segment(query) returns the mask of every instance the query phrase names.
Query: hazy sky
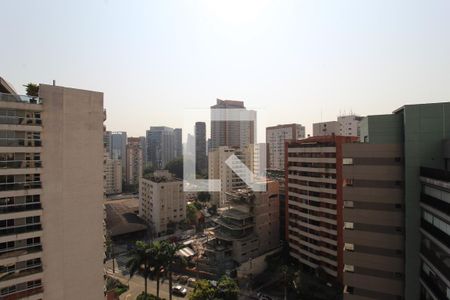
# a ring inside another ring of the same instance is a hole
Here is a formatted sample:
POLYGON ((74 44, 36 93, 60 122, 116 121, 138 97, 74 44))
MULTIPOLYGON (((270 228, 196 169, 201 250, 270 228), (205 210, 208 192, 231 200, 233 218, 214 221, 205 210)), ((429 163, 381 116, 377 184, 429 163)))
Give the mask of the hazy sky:
POLYGON ((129 135, 143 135, 150 125, 183 126, 184 109, 209 108, 218 98, 244 100, 247 107, 264 110, 270 114, 261 128, 271 125, 296 122, 306 125, 309 134, 313 122, 335 119, 338 114, 352 111, 361 115, 387 113, 407 103, 450 101, 450 1, 399 1, 395 0, 353 1, 263 1, 212 1, 124 1, 41 1, 4 0, 1 4, 1 18, 0 75, 12 83, 19 92, 23 92, 22 84, 29 82, 51 83, 53 78, 60 85, 104 91, 108 130, 126 130, 129 135))

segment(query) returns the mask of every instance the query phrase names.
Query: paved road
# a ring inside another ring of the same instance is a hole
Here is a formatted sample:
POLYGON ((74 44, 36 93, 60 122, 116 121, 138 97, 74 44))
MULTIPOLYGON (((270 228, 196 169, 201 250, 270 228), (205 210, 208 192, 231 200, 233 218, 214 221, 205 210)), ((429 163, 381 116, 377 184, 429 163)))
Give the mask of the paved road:
MULTIPOLYGON (((130 279, 127 273, 125 275, 123 271, 124 269, 124 262, 126 261, 123 257, 119 257, 116 261, 116 269, 114 274, 112 271, 112 260, 107 261, 105 265, 106 269, 108 275, 112 276, 118 279, 123 283, 129 285, 129 290, 120 296, 120 300, 135 300, 138 295, 144 291, 144 279, 141 275, 136 275, 130 279)), ((163 281, 165 282, 160 282, 160 297, 162 298, 169 299, 169 292, 168 280, 163 281)), ((148 292, 156 296, 156 281, 148 280, 148 292)), ((185 297, 178 297, 173 294, 173 299, 188 299, 188 296, 185 297)), ((188 291, 188 295, 193 290, 187 286, 188 291)), ((175 281, 172 285, 176 285, 175 281)))

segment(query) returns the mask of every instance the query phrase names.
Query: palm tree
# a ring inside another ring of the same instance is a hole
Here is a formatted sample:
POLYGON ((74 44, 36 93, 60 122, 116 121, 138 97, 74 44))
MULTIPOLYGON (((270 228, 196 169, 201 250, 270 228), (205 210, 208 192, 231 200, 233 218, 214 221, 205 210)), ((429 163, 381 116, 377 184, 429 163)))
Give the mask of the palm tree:
POLYGON ((160 280, 161 274, 164 270, 164 268, 167 264, 167 259, 165 253, 165 249, 164 242, 163 242, 155 241, 157 242, 153 242, 150 246, 152 255, 151 264, 152 275, 154 276, 157 284, 157 295, 156 295, 159 299, 160 284, 160 280))
POLYGON ((143 264, 143 274, 145 285, 145 295, 147 295, 147 281, 151 271, 151 267, 153 258, 152 244, 149 244, 142 241, 137 241, 135 247, 128 253, 129 259, 127 263, 127 267, 130 274, 130 278, 134 276, 141 268, 143 264))
POLYGON ((166 269, 169 279, 169 300, 172 300, 172 277, 173 265, 179 262, 184 263, 184 259, 177 255, 177 253, 183 246, 173 243, 163 242, 164 249, 165 253, 164 252, 165 257, 166 265, 167 263, 166 269))
POLYGON ((29 83, 23 86, 26 88, 26 94, 29 96, 37 97, 39 92, 39 85, 33 83, 29 83))

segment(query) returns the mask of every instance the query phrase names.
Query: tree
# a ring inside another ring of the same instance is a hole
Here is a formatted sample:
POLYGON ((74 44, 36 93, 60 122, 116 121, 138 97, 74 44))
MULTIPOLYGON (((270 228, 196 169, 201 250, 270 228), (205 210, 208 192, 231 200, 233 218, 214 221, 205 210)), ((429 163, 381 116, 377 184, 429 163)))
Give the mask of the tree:
POLYGON ((151 243, 151 252, 153 256, 153 258, 151 262, 152 270, 151 274, 155 278, 157 285, 157 295, 156 295, 159 299, 160 284, 160 280, 161 274, 164 270, 164 267, 167 266, 167 257, 165 253, 165 248, 164 244, 158 241, 151 243))
POLYGON ((144 168, 143 173, 143 177, 147 177, 151 175, 155 170, 155 168, 151 166, 148 166, 144 168))
POLYGON ((222 299, 225 300, 238 300, 239 288, 237 284, 234 280, 227 276, 222 276, 218 282, 217 287, 216 298, 222 299))
POLYGON ((184 263, 184 261, 181 257, 177 255, 177 253, 183 246, 175 244, 175 243, 162 242, 164 250, 165 260, 167 264, 166 268, 169 280, 169 300, 172 300, 172 273, 174 264, 179 263, 184 263))
POLYGON ((203 202, 201 203, 208 202, 210 200, 211 196, 209 192, 204 192, 204 191, 202 192, 198 192, 197 197, 198 201, 203 202))
POLYGON ((34 97, 38 97, 39 91, 39 85, 34 83, 29 83, 25 85, 23 85, 26 89, 26 95, 34 97))
POLYGON ((175 177, 179 178, 183 178, 183 158, 181 157, 171 161, 166 164, 165 169, 166 169, 171 173, 175 175, 175 177))
POLYGON ((134 276, 140 269, 143 264, 143 274, 145 285, 145 294, 147 294, 147 281, 151 271, 151 267, 153 258, 152 244, 149 244, 142 241, 137 241, 134 248, 129 251, 128 255, 129 259, 126 265, 129 271, 130 278, 134 276))
POLYGON ((187 219, 191 224, 195 224, 197 220, 197 214, 198 210, 196 206, 192 203, 191 203, 186 206, 186 215, 187 219))
POLYGON ((215 299, 216 293, 216 289, 206 280, 201 280, 197 281, 193 292, 189 295, 189 300, 211 300, 215 299))

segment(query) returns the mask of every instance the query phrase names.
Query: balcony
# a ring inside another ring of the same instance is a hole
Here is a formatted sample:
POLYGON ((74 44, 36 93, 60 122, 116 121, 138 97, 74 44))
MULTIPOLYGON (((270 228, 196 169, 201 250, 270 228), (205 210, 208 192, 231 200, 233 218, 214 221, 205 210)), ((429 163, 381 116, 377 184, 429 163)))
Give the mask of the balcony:
POLYGON ((8 300, 25 299, 34 295, 41 294, 43 293, 43 287, 41 286, 37 286, 39 287, 34 287, 23 289, 25 290, 15 291, 13 292, 8 294, 2 298, 0 299, 8 300))
POLYGON ((33 168, 41 168, 42 166, 42 161, 40 160, 9 160, 7 161, 0 161, 0 169, 14 169, 33 168))
POLYGON ((450 216, 450 204, 426 194, 422 193, 421 196, 421 202, 445 214, 450 216))
POLYGON ((424 167, 421 167, 420 170, 420 176, 431 178, 437 180, 443 181, 450 182, 450 171, 445 170, 441 169, 437 169, 424 167))
POLYGON ((33 253, 42 252, 42 245, 40 244, 33 244, 25 247, 18 248, 2 249, 0 252, 0 259, 4 259, 12 257, 16 257, 31 254, 33 253))
POLYGON ((448 299, 445 294, 441 289, 441 288, 437 282, 437 278, 432 278, 422 271, 420 276, 420 280, 428 287, 428 290, 432 291, 432 292, 437 299, 442 300, 446 300, 448 299))
POLYGON ((37 126, 41 126, 42 124, 42 119, 40 118, 36 118, 21 116, 16 116, 0 115, 0 124, 15 125, 20 125, 37 126))
POLYGON ((426 248, 422 243, 421 250, 421 254, 439 271, 443 274, 449 274, 447 279, 449 279, 450 281, 450 267, 449 262, 447 262, 450 257, 450 254, 444 255, 446 254, 440 253, 441 257, 437 256, 439 255, 436 251, 436 246, 432 247, 435 249, 430 249, 426 248))
POLYGON ((42 225, 40 224, 33 224, 31 225, 26 225, 18 227, 6 228, 4 228, 0 229, 0 236, 4 236, 8 235, 25 233, 30 232, 41 230, 42 230, 42 225))
POLYGON ((25 203, 21 204, 16 204, 12 205, 0 206, 0 213, 10 213, 26 211, 42 209, 42 207, 41 203, 25 203))
POLYGON ((42 99, 38 97, 33 96, 21 95, 17 95, 2 93, 0 93, 0 101, 15 102, 20 102, 32 104, 42 104, 42 99))
POLYGON ((38 189, 42 187, 42 183, 39 181, 28 181, 30 182, 26 182, 6 183, 0 183, 0 191, 23 190, 34 189, 38 189))
POLYGON ((39 139, 35 139, 15 138, 0 138, 0 147, 41 147, 43 142, 39 139))
POLYGON ((3 281, 10 280, 26 276, 42 272, 42 265, 40 264, 37 265, 28 267, 25 269, 24 269, 17 271, 13 271, 4 275, 0 277, 0 281, 3 281))
POLYGON ((448 248, 450 249, 450 239, 448 235, 434 226, 428 222, 422 219, 421 222, 421 228, 427 232, 437 240, 448 248))

